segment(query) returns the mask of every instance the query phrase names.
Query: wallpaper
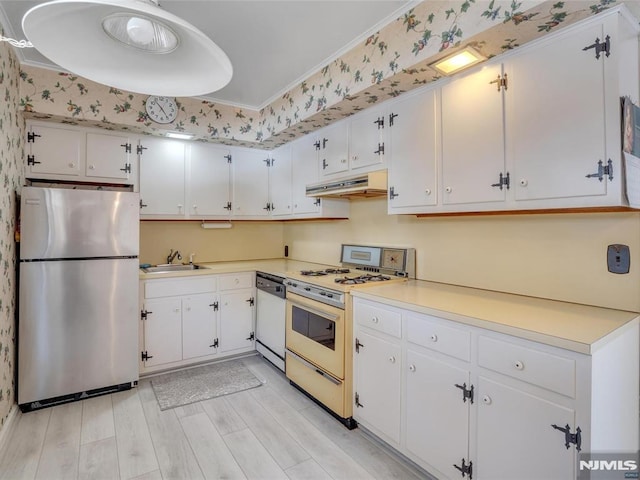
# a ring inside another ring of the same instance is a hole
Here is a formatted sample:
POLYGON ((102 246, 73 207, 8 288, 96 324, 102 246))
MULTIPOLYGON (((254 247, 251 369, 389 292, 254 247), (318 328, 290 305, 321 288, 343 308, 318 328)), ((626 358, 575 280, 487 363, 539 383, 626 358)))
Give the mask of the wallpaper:
POLYGON ((194 98, 179 98, 179 115, 172 124, 161 126, 150 121, 145 112, 146 96, 125 92, 98 84, 71 74, 25 66, 21 69, 20 106, 27 117, 50 119, 55 121, 159 135, 168 130, 194 133, 198 139, 225 144, 271 149, 313 131, 367 107, 439 79, 438 73, 428 65, 457 47, 471 45, 486 57, 490 58, 567 25, 616 5, 618 0, 559 1, 519 0, 465 0, 435 1, 421 2, 352 49, 311 76, 259 111, 238 108, 194 98))
POLYGON ((0 189, 0 365, 0 430, 4 424, 15 400, 16 328, 15 320, 16 308, 16 250, 14 238, 16 223, 16 193, 22 184, 22 161, 24 153, 24 121, 20 112, 19 83, 19 66, 16 56, 6 43, 0 43, 0 133, 0 181, 2 185, 0 189))

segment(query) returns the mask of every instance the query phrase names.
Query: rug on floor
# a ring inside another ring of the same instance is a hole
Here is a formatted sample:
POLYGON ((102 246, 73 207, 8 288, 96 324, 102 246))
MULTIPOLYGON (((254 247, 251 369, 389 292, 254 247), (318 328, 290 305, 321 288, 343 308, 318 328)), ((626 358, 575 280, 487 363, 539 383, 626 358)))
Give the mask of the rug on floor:
POLYGON ((261 386, 262 382, 252 374, 240 360, 232 360, 165 374, 151 379, 151 383, 161 411, 209 399, 261 386))

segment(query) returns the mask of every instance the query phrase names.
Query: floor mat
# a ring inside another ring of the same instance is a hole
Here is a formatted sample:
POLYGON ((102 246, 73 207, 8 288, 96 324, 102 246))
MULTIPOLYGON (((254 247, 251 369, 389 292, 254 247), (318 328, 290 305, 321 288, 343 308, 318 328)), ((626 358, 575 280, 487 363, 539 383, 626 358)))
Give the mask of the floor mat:
POLYGON ((220 396, 231 394, 260 386, 262 382, 239 360, 222 362, 166 374, 152 378, 151 383, 161 411, 220 396))

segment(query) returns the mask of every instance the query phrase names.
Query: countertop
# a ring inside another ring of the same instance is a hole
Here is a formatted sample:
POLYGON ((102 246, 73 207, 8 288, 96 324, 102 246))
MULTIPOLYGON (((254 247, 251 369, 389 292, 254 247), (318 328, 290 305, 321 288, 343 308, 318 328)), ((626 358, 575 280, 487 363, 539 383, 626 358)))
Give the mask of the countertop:
POLYGON ((150 280, 164 278, 173 278, 198 275, 234 273, 248 271, 261 271, 281 276, 285 276, 286 272, 292 271, 309 270, 316 270, 331 267, 331 265, 327 265, 300 261, 282 258, 283 259, 269 259, 219 262, 207 263, 195 263, 201 267, 200 269, 166 273, 145 273, 140 269, 139 279, 143 280, 150 280))
POLYGON ((639 313, 569 303, 425 281, 413 280, 406 283, 387 285, 352 291, 352 296, 371 300, 469 325, 503 333, 585 354, 592 354, 609 338, 625 332, 625 327, 638 321, 639 313))

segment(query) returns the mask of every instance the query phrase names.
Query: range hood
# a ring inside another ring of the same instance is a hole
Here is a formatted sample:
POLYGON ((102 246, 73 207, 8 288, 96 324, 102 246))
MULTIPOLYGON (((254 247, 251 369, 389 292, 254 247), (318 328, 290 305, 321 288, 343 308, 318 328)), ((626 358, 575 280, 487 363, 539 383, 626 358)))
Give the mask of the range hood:
POLYGON ((341 178, 329 180, 312 184, 306 186, 306 196, 319 197, 364 198, 382 196, 386 196, 387 190, 387 170, 381 170, 377 171, 341 178))

